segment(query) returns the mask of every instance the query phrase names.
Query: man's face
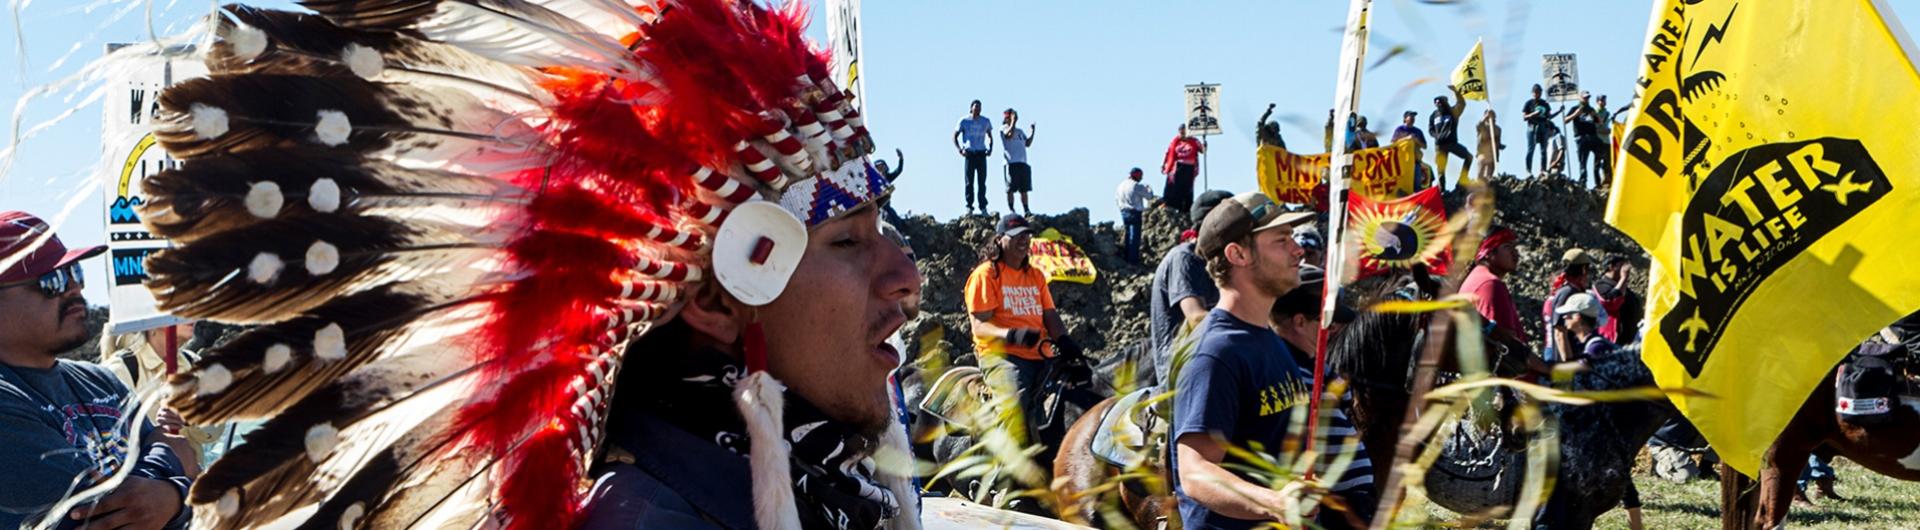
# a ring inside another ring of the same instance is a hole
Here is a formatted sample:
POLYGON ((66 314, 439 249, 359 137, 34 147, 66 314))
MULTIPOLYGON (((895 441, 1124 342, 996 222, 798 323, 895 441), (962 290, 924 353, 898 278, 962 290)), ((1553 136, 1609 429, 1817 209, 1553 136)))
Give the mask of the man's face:
POLYGON ((999 236, 1002 247, 1002 263, 1013 264, 1021 263, 1029 257, 1032 234, 1028 232, 1015 236, 999 236))
POLYGON ((1433 101, 1436 108, 1445 108, 1448 104, 1447 98, 1443 97, 1436 97, 1433 101))
POLYGON ((981 104, 977 102, 972 102, 974 103, 970 103, 969 110, 970 115, 977 116, 981 113, 981 104))
POLYGON ((1568 268, 1566 272, 1566 277, 1567 281, 1581 287, 1585 287, 1588 283, 1589 278, 1588 275, 1589 267, 1582 265, 1576 265, 1568 268))
POLYGON ((878 231, 878 213, 871 205, 810 230, 808 248, 783 295, 758 310, 767 338, 769 372, 833 419, 854 424, 875 435, 892 423, 892 412, 886 377, 900 363, 900 354, 885 342, 907 319, 903 307, 904 300, 918 294, 922 278, 906 255, 878 231))
POLYGON ((0 288, 0 349, 51 356, 78 347, 90 338, 85 324, 86 304, 80 293, 82 287, 76 282, 71 282, 67 291, 53 297, 44 295, 30 279, 27 283, 0 288))
POLYGON ((1276 298, 1285 294, 1299 285, 1299 265, 1304 253, 1291 236, 1291 228, 1282 227, 1255 233, 1253 253, 1255 257, 1250 270, 1255 281, 1255 287, 1276 298))
POLYGON ((1531 90, 1532 96, 1537 99, 1541 97, 1542 93, 1542 88, 1538 86, 1534 86, 1531 90))
POLYGON ((1597 101, 1598 105, 1603 108, 1607 105, 1607 99, 1605 95, 1597 97, 1597 101))
POLYGON ((1415 116, 1411 114, 1403 115, 1403 125, 1412 126, 1415 121, 1415 116))
POLYGON ((1515 244, 1508 243, 1496 248, 1490 257, 1492 266, 1498 271, 1503 273, 1512 271, 1517 269, 1518 261, 1518 253, 1515 244))
POLYGON ((1182 137, 1186 137, 1188 135, 1187 133, 1188 129, 1184 124, 1179 126, 1178 131, 1178 136, 1182 137))

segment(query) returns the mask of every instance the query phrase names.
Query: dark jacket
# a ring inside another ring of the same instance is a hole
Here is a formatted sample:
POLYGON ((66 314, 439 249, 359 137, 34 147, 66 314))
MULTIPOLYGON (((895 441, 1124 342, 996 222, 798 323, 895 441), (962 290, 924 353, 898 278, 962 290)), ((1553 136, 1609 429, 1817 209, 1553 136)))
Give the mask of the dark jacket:
POLYGON ((590 493, 582 530, 642 529, 680 529, 685 528, 746 530, 754 528, 750 470, 748 459, 723 449, 719 444, 695 436, 650 414, 638 412, 621 417, 609 427, 610 441, 632 455, 635 463, 609 466, 599 477, 590 493))

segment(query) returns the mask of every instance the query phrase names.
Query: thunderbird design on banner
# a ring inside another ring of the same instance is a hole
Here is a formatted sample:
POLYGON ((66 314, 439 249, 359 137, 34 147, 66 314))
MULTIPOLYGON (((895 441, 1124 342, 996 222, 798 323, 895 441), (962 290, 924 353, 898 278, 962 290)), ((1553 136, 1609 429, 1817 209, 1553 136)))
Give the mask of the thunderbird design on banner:
POLYGON ((1408 268, 1424 262, 1435 275, 1444 275, 1451 254, 1444 238, 1446 219, 1444 207, 1438 188, 1430 188, 1404 198, 1387 201, 1375 201, 1359 195, 1352 196, 1349 206, 1349 220, 1346 245, 1353 247, 1357 265, 1353 277, 1362 278, 1408 268))
POLYGON ((1920 153, 1909 124, 1887 117, 1887 109, 1920 109, 1920 75, 1873 0, 1793 0, 1766 2, 1723 0, 1668 0, 1655 3, 1642 62, 1640 108, 1626 129, 1607 220, 1652 252, 1644 357, 1661 387, 1693 389, 1707 396, 1672 398, 1732 467, 1752 476, 1776 437, 1815 388, 1854 346, 1883 326, 1920 307, 1920 276, 1911 270, 1920 253, 1911 240, 1920 199, 1920 153))

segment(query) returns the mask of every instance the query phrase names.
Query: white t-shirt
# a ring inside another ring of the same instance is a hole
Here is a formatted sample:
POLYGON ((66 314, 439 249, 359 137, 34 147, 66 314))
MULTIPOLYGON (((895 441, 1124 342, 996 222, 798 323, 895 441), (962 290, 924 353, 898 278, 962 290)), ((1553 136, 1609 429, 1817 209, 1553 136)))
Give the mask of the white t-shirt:
POLYGON ((1117 205, 1121 211, 1145 211, 1147 203, 1153 198, 1151 189, 1143 182, 1134 180, 1129 177, 1123 179, 1118 188, 1116 194, 1117 205))
POLYGON ((1003 153, 1007 163, 1027 163, 1027 136, 1024 130, 1016 128, 1011 131, 1010 136, 1003 137, 1003 153))

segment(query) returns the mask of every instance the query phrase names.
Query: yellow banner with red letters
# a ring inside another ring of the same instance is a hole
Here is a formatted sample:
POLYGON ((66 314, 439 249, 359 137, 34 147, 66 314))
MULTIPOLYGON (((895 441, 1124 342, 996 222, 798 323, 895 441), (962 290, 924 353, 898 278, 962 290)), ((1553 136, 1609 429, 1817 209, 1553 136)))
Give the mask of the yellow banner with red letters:
POLYGON ((1062 281, 1084 284, 1093 284, 1097 278, 1097 271, 1088 255, 1069 238, 1055 229, 1050 228, 1034 236, 1030 244, 1030 263, 1045 273, 1049 282, 1062 281))
POLYGON ((1920 84, 1910 40, 1884 16, 1879 0, 1662 0, 1654 2, 1640 70, 1640 102, 1623 137, 1606 220, 1649 250, 1652 258, 1642 355, 1661 388, 1687 388, 1705 395, 1673 395, 1672 401, 1699 429, 1728 465, 1754 476, 1775 440, 1805 404, 1821 414, 1835 415, 1835 402, 1805 403, 1845 355, 1877 330, 1920 307, 1920 248, 1912 239, 1920 224, 1920 148, 1910 121, 1894 117, 1920 108, 1920 84))
MULTIPOLYGON (((1412 194, 1419 153, 1418 144, 1410 139, 1403 139, 1386 147, 1356 150, 1350 153, 1354 160, 1349 186, 1355 193, 1378 200, 1391 200, 1412 194)), ((1314 204, 1318 197, 1316 189, 1324 184, 1332 156, 1325 153, 1308 155, 1296 154, 1274 146, 1260 146, 1258 150, 1257 172, 1261 191, 1277 202, 1296 204, 1314 204)))

